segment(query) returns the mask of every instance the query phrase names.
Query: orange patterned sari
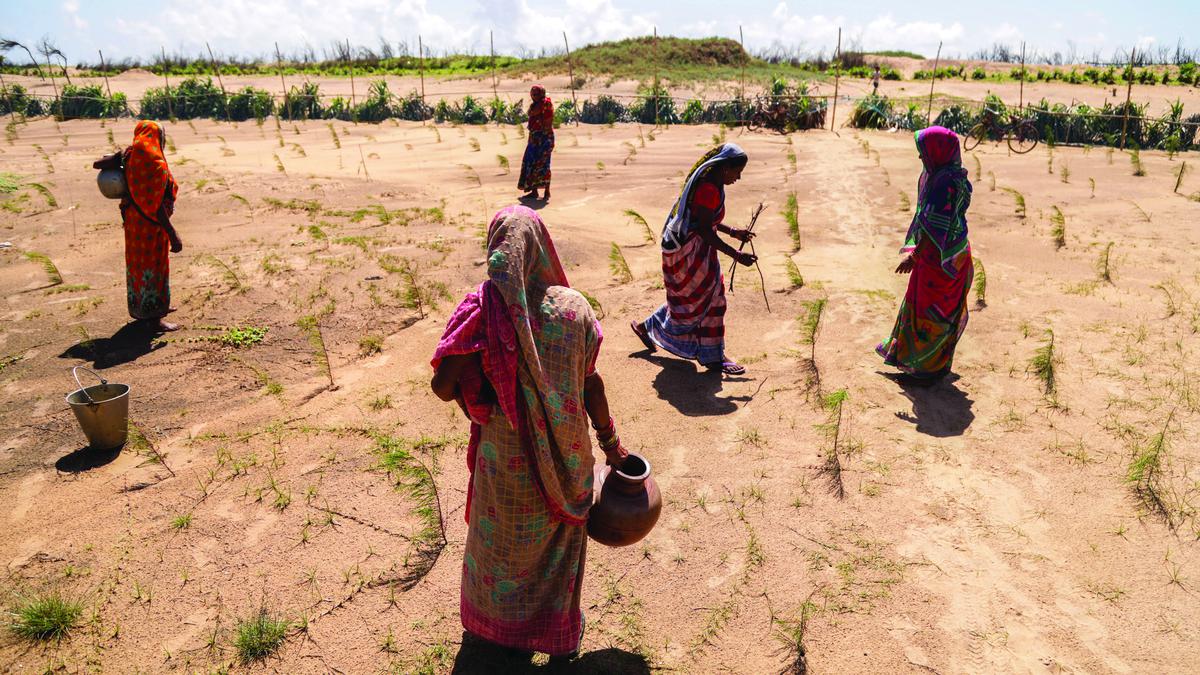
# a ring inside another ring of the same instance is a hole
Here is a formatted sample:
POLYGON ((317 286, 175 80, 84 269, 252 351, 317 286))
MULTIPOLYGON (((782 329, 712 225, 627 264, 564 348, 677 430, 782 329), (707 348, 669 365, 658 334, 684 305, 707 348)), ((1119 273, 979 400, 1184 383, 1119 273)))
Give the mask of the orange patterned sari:
POLYGON ((129 314, 135 319, 157 319, 165 316, 170 308, 169 269, 169 238, 165 229, 156 222, 172 214, 178 189, 163 154, 164 132, 157 122, 142 120, 135 127, 133 145, 126 150, 125 165, 129 195, 120 202, 124 224, 127 277, 127 301, 129 314))

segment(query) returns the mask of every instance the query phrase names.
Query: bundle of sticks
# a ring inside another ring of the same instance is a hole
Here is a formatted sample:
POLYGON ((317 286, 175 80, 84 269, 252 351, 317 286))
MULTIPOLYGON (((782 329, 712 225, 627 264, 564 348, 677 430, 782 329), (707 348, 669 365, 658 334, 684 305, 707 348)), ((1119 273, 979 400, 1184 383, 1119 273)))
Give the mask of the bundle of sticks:
MULTIPOLYGON (((742 252, 747 243, 750 243, 751 253, 756 256, 755 266, 760 277, 761 286, 765 304, 768 312, 771 313, 767 291, 765 287, 765 278, 758 262, 754 244, 752 239, 748 239, 739 245, 738 252, 742 252)), ((754 229, 759 216, 764 209, 764 204, 760 202, 752 214, 749 224, 746 228, 747 232, 752 233, 754 229)), ((729 273, 729 290, 732 294, 734 290, 734 281, 738 265, 736 259, 731 265, 731 269, 729 273)))

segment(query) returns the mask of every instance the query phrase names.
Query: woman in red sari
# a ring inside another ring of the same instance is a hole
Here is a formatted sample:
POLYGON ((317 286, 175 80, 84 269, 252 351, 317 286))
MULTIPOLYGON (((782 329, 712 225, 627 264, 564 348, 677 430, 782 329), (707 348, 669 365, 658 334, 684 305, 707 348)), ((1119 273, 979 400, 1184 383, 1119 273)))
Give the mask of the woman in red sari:
POLYGON ((125 239, 127 275, 127 306, 132 319, 152 324, 156 330, 175 331, 179 326, 164 320, 170 309, 169 266, 168 250, 176 252, 182 251, 182 243, 170 222, 178 187, 172 176, 163 153, 164 131, 155 121, 143 120, 136 125, 133 143, 125 152, 125 174, 129 193, 121 202, 125 239))
POLYGON ((543 201, 550 200, 551 158, 555 143, 553 122, 554 118, 553 104, 541 85, 533 85, 530 95, 532 100, 528 116, 528 139, 517 188, 528 191, 522 198, 538 200, 538 189, 544 187, 543 201))
POLYGON ((907 291, 890 337, 875 348, 887 364, 896 367, 908 377, 923 383, 935 382, 950 373, 957 343, 966 327, 968 316, 967 299, 974 273, 965 214, 971 202, 972 187, 962 166, 959 139, 951 129, 936 126, 917 131, 915 139, 924 168, 918 187, 918 206, 900 252, 905 256, 895 270, 900 274, 911 274, 907 291))

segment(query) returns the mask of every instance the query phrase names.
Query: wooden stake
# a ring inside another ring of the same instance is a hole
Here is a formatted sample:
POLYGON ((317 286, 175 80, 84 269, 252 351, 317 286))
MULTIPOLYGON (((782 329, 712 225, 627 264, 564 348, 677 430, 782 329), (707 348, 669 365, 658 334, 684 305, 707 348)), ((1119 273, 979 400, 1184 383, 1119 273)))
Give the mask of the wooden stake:
POLYGON ((1025 43, 1023 40, 1021 50, 1021 65, 1020 74, 1019 97, 1019 109, 1023 109, 1023 85, 1026 77, 1025 68, 1025 43))
POLYGON ((832 132, 835 128, 836 118, 836 112, 840 75, 840 49, 841 35, 842 31, 839 26, 837 45, 835 52, 835 87, 830 123, 830 129, 832 132))
POLYGON ((232 121, 229 106, 229 98, 222 79, 219 66, 216 61, 208 42, 206 41, 206 48, 210 57, 210 62, 214 70, 223 94, 224 104, 226 112, 226 117, 227 121, 232 121))
POLYGON ((295 118, 292 113, 292 100, 287 96, 288 92, 282 68, 282 63, 281 56, 277 41, 274 43, 277 59, 277 70, 281 80, 282 93, 283 97, 281 103, 286 103, 289 121, 295 118))
POLYGON ((167 72, 167 62, 165 54, 165 47, 160 46, 162 58, 161 66, 163 70, 163 75, 166 88, 168 106, 169 118, 172 122, 176 120, 173 111, 173 104, 167 72))
POLYGON ((47 62, 47 71, 49 74, 54 92, 55 99, 59 101, 59 114, 54 118, 59 120, 63 119, 62 111, 63 107, 63 102, 61 99, 57 89, 56 81, 53 74, 53 66, 50 60, 49 54, 46 54, 47 62))
POLYGON ((570 82, 575 121, 575 126, 579 126, 579 111, 577 105, 576 92, 574 84, 573 65, 566 32, 563 30, 564 43, 568 65, 570 82))
POLYGON ((1126 143, 1130 108, 1131 95, 1133 80, 1133 67, 1136 49, 1131 47, 1128 78, 1127 95, 1124 111, 1121 141, 1120 149, 1124 151, 1126 147, 1126 143))
POLYGON ((741 70, 741 99, 745 100, 746 81, 745 72, 747 56, 749 56, 745 53, 744 40, 744 36, 742 27, 739 23, 739 43, 743 52, 743 58, 741 70))
POLYGON ((939 41, 939 46, 935 58, 935 62, 931 78, 931 85, 927 111, 927 125, 930 123, 932 103, 937 76, 937 71, 940 60, 940 53, 942 46, 942 42, 939 41))
POLYGON ((494 44, 493 31, 489 30, 489 46, 491 63, 491 67, 493 83, 493 99, 498 100, 497 88, 498 84, 496 74, 495 61, 494 44))
POLYGON ((354 63, 354 60, 351 45, 349 39, 347 39, 347 53, 349 58, 350 66, 351 96, 351 108, 352 118, 356 124, 357 121, 356 114, 354 111, 355 103, 354 63))
POLYGON ((104 79, 106 87, 106 91, 110 101, 112 97, 111 89, 108 77, 107 78, 106 66, 102 51, 103 50, 98 50, 101 65, 101 69, 104 79))
POLYGON ((424 69, 424 54, 422 38, 418 34, 419 54, 419 63, 420 77, 421 95, 422 103, 425 104, 425 92, 424 69))
POLYGON ((656 26, 653 29, 653 49, 654 71, 654 83, 652 93, 654 97, 655 115, 655 125, 658 126, 659 122, 658 89, 659 87, 659 69, 658 48, 657 31, 656 26))

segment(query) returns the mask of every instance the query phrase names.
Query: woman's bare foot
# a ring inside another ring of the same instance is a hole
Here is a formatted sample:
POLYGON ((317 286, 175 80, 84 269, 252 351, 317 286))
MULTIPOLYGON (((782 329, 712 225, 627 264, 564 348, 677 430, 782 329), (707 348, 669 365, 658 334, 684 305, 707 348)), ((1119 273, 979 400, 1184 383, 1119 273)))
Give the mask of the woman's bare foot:
POLYGON ((178 324, 172 323, 159 319, 154 326, 156 330, 164 332, 169 332, 178 330, 180 327, 178 324))
POLYGON ((536 201, 538 198, 538 193, 536 189, 522 195, 520 199, 525 200, 532 200, 536 201))
POLYGON ((547 186, 544 192, 542 199, 542 201, 548 202, 549 201, 551 196, 549 187, 547 186))

